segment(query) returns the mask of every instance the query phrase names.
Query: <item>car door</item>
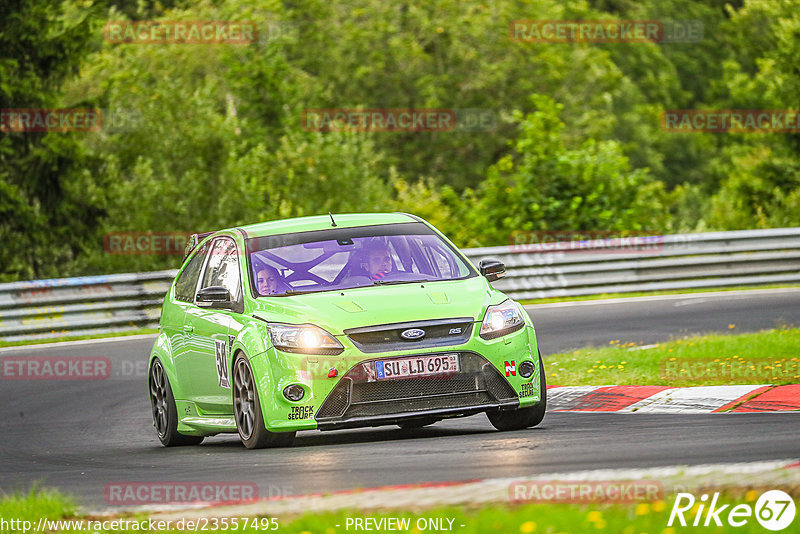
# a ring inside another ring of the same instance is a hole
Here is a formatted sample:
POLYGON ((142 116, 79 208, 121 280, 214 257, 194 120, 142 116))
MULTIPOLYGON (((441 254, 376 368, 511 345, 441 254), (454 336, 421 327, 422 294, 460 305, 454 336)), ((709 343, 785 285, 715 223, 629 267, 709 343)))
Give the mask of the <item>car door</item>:
MULTIPOLYGON (((229 366, 230 350, 233 340, 233 332, 231 328, 233 310, 219 309, 198 305, 195 294, 194 304, 187 308, 184 320, 184 329, 191 333, 183 363, 182 375, 191 377, 185 389, 191 401, 195 402, 199 410, 206 414, 228 415, 232 413, 232 403, 229 366)), ((234 240, 229 237, 220 237, 213 241, 196 292, 208 287, 219 286, 227 288, 235 302, 242 303, 241 275, 239 265, 239 252, 234 240)))
MULTIPOLYGON (((188 378, 183 380, 181 367, 187 353, 187 347, 192 338, 192 333, 185 323, 186 312, 194 305, 194 300, 201 273, 208 257, 211 242, 206 242, 194 252, 177 278, 172 296, 165 297, 165 304, 162 309, 161 326, 162 332, 168 337, 170 349, 178 374, 180 385, 180 392, 184 391, 183 384, 191 382, 188 378)), ((182 396, 179 400, 185 400, 182 396)))

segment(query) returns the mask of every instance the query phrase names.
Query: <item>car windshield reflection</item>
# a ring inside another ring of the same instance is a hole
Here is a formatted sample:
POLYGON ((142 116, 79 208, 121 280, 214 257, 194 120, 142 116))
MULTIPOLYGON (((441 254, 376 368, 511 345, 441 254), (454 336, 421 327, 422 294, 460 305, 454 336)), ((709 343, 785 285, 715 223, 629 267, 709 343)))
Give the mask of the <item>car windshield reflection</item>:
POLYGON ((416 223, 348 228, 248 239, 249 257, 255 296, 282 296, 383 285, 406 284, 461 279, 474 275, 474 269, 441 237, 424 225, 416 223))

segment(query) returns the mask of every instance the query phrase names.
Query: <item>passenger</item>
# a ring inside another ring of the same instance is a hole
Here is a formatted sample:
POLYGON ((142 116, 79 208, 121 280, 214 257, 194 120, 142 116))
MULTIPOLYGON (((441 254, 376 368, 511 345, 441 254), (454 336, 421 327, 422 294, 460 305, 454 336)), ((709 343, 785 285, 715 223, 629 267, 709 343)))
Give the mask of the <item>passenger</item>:
POLYGON ((266 266, 258 271, 256 278, 257 288, 259 295, 265 295, 274 294, 278 292, 282 278, 276 269, 270 266, 266 266))
POLYGON ((370 279, 374 281, 383 279, 392 272, 393 268, 392 256, 387 245, 381 244, 368 249, 366 257, 365 269, 370 279))

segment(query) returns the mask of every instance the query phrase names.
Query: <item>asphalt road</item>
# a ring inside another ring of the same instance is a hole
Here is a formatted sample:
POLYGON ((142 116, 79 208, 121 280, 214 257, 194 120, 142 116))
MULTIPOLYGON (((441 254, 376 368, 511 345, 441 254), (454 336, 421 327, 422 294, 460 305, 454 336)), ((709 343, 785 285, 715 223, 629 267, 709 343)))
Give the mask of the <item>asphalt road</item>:
MULTIPOLYGON (((438 423, 432 427, 409 432, 390 427, 329 432, 302 432, 293 448, 246 451, 235 435, 216 436, 195 447, 164 449, 158 443, 151 422, 146 391, 146 362, 153 337, 0 350, 0 356, 103 356, 113 363, 109 379, 92 381, 28 381, 0 380, 0 491, 27 490, 34 481, 73 494, 81 504, 94 508, 105 506, 104 487, 112 483, 182 481, 252 482, 258 485, 260 497, 321 492, 385 485, 517 476, 588 469, 710 463, 792 458, 800 454, 799 414, 650 415, 550 413, 538 428, 504 434, 493 430, 484 415, 438 423)), ((587 344, 607 344, 611 339, 649 343, 695 332, 718 331, 746 331, 799 322, 800 290, 790 290, 571 305, 531 306, 545 354, 587 344)))

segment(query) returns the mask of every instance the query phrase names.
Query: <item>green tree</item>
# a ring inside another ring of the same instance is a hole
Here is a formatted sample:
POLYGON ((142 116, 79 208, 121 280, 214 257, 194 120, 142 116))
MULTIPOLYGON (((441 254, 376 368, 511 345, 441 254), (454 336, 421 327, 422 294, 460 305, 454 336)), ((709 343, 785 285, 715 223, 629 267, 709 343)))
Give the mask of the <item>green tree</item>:
MULTIPOLYGON (((101 187, 86 169, 89 157, 81 140, 83 133, 2 132, 0 139, 0 281, 58 276, 63 265, 82 253, 103 213, 101 187)), ((79 65, 90 49, 99 13, 91 0, 6 0, 0 4, 0 19, 4 23, 0 35, 0 109, 30 108, 35 109, 61 107, 61 86, 78 72, 79 65)))
MULTIPOLYGON (((727 135, 726 147, 713 156, 719 187, 712 192, 711 206, 707 221, 709 227, 722 230, 800 225, 800 132, 727 135)), ((800 90, 800 2, 796 0, 747 0, 739 10, 730 9, 730 20, 724 27, 727 42, 736 55, 724 62, 724 82, 728 91, 725 99, 720 99, 720 107, 752 109, 797 110, 800 90)))
POLYGON ((558 116, 563 107, 544 95, 536 95, 532 98, 536 111, 525 115, 516 111, 514 115, 520 126, 520 134, 512 143, 512 153, 505 156, 489 169, 487 180, 478 188, 472 228, 483 228, 481 244, 506 244, 514 232, 537 230, 619 230, 623 231, 658 230, 666 223, 666 213, 663 204, 663 184, 650 178, 646 169, 633 170, 617 142, 587 139, 576 148, 568 148, 564 142, 564 124, 558 116))
MULTIPOLYGON (((248 46, 196 45, 107 45, 84 64, 84 76, 70 87, 69 96, 87 95, 122 121, 87 139, 87 146, 99 162, 93 170, 107 179, 107 219, 79 270, 97 272, 175 267, 180 258, 151 256, 116 256, 103 253, 102 232, 189 232, 204 231, 274 219, 332 212, 383 210, 389 204, 391 169, 369 135, 354 133, 321 133, 302 130, 299 120, 305 99, 315 88, 288 59, 284 42, 299 38, 288 33, 276 41, 262 41, 248 46)), ((170 18, 181 20, 269 20, 277 17, 272 6, 261 7, 257 2, 229 2, 221 7, 208 3, 170 12, 170 18)))

